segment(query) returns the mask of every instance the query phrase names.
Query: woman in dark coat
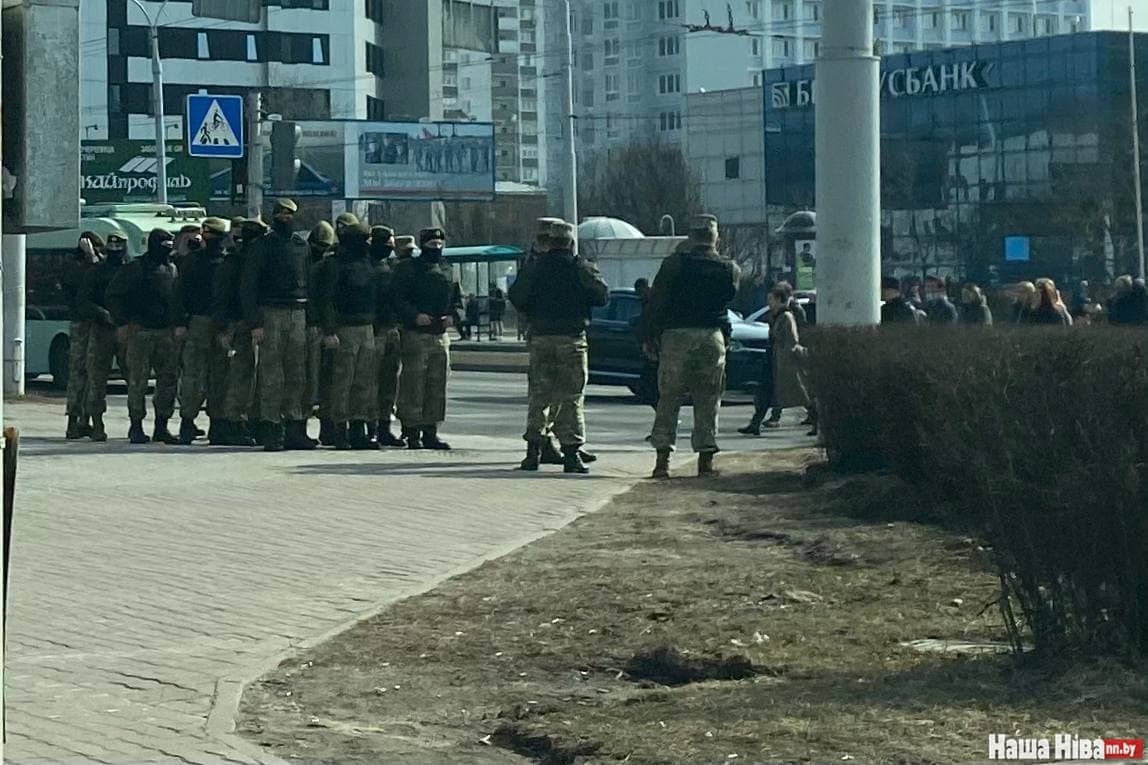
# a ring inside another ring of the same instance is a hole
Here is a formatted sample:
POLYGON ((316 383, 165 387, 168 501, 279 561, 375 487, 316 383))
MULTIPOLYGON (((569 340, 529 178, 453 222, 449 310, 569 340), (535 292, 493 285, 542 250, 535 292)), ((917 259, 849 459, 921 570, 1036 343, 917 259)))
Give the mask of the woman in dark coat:
POLYGON ((490 326, 489 333, 491 340, 501 340, 504 329, 503 325, 505 312, 507 303, 506 298, 503 292, 500 288, 496 288, 492 291, 488 306, 490 326))
POLYGON ((767 428, 779 428, 783 410, 792 407, 809 407, 809 399, 800 372, 800 355, 804 350, 800 343, 798 325, 784 289, 775 288, 770 294, 769 301, 771 320, 770 328, 773 394, 771 417, 763 425, 767 428))
POLYGON ((961 295, 960 322, 964 325, 992 325, 993 321, 992 313, 982 291, 976 284, 968 283, 963 286, 961 295))

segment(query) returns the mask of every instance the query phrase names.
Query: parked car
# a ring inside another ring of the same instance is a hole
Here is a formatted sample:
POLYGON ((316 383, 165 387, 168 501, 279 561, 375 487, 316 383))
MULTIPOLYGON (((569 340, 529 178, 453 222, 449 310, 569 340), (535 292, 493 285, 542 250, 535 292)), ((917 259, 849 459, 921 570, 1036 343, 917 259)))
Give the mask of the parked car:
MULTIPOLYGON (((641 314, 641 302, 633 289, 611 289, 608 305, 594 309, 588 333, 590 382, 605 385, 624 385, 643 400, 650 400, 650 392, 642 388, 643 357, 636 331, 641 314)), ((727 360, 727 389, 748 390, 760 384, 768 373, 769 329, 767 325, 749 321, 730 311, 729 315, 732 331, 727 360)))

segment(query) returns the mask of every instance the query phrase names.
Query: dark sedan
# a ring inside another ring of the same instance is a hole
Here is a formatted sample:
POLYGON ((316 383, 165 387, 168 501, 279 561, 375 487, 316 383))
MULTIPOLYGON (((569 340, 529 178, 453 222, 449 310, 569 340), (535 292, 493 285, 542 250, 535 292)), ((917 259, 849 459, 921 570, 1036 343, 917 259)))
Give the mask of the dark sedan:
MULTIPOLYGON (((611 289, 609 304, 595 310, 588 333, 590 381, 596 384, 627 386, 634 394, 646 401, 651 401, 653 392, 645 389, 652 382, 642 374, 645 364, 636 331, 641 314, 641 302, 633 289, 611 289)), ((727 361, 727 389, 748 390, 758 386, 768 373, 769 331, 768 325, 747 321, 730 311, 732 332, 727 361)))

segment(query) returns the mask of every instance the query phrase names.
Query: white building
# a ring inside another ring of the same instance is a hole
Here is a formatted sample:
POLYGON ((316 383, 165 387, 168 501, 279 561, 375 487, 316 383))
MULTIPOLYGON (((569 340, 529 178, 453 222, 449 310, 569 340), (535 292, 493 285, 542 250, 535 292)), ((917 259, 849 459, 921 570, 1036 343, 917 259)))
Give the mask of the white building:
MULTIPOLYGON (((169 139, 181 136, 185 96, 201 91, 241 95, 257 88, 264 96, 264 110, 292 119, 356 118, 361 119, 442 119, 441 0, 268 0, 260 23, 254 24, 193 17, 190 2, 168 2, 160 19, 160 44, 164 67, 164 97, 169 139)), ((82 94, 81 137, 85 139, 151 138, 155 133, 151 114, 152 78, 147 18, 132 0, 82 0, 81 11, 82 94)), ((159 0, 142 0, 151 17, 161 8, 159 0)))

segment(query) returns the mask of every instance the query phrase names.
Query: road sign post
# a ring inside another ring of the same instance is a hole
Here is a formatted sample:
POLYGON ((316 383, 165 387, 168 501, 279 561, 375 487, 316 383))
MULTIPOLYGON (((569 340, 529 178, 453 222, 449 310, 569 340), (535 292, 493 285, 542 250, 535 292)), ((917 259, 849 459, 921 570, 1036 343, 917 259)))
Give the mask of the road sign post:
POLYGON ((188 155, 194 157, 237 159, 244 157, 244 97, 206 94, 192 94, 187 97, 186 118, 188 155))

